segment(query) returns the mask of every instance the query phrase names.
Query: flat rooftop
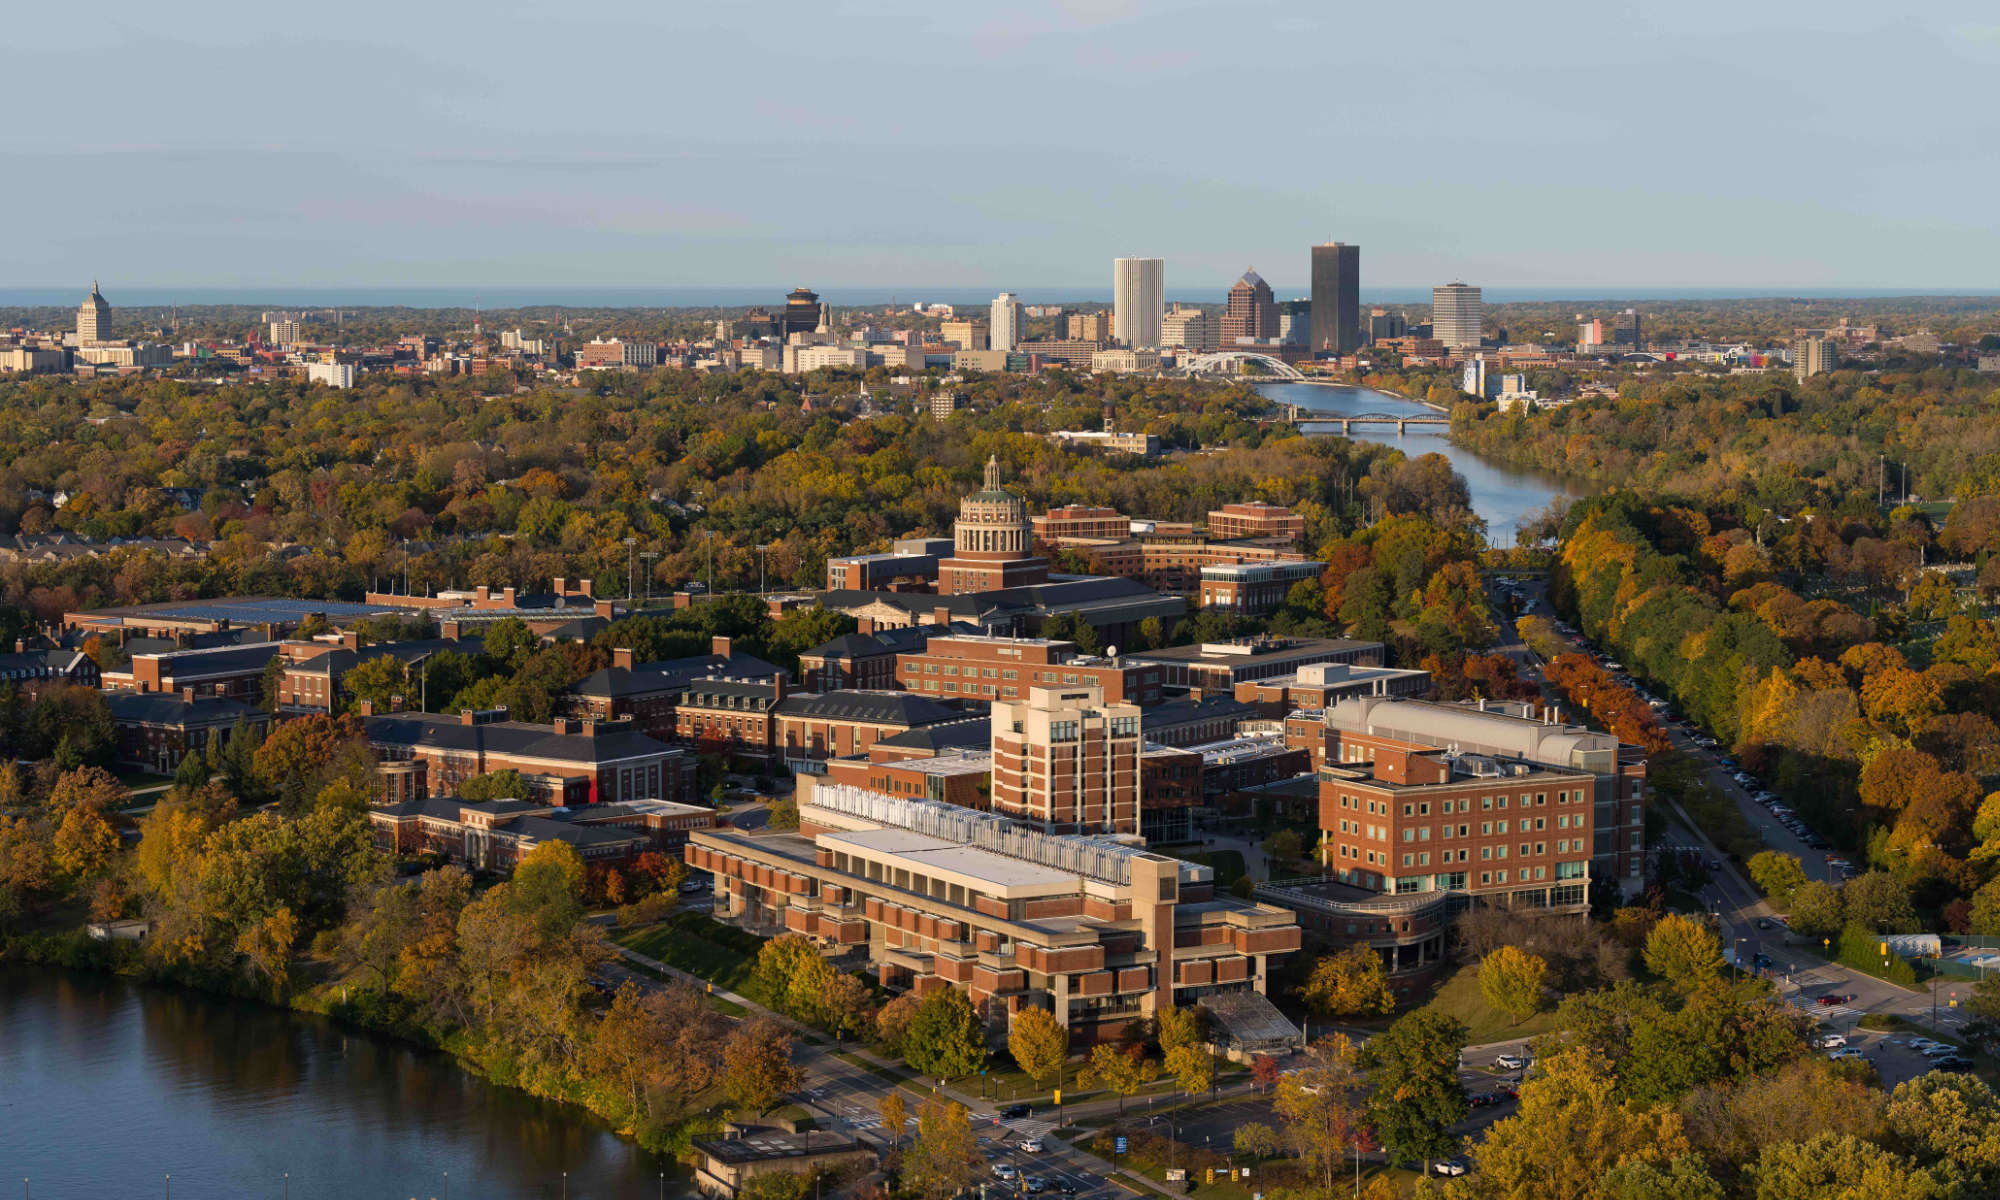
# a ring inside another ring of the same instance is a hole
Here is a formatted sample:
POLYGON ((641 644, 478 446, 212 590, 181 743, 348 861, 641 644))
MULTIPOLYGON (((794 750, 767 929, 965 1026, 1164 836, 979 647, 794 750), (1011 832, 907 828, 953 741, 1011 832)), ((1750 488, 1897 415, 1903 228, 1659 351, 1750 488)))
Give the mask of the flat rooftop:
POLYGON ((161 620, 218 623, 227 621, 235 625, 278 623, 296 624, 317 613, 334 622, 357 620, 384 614, 410 611, 402 608, 331 600, 308 600, 254 596, 166 602, 88 610, 66 614, 67 618, 105 625, 161 620))
POLYGON ((1151 661, 1228 664, 1262 660, 1301 658, 1309 659, 1320 655, 1382 650, 1380 643, 1347 639, 1296 638, 1268 640, 1258 639, 1225 643, 1211 643, 1165 648, 1133 654, 1129 657, 1151 661))
POLYGON ((875 830, 820 834, 820 845, 832 847, 844 846, 908 860, 913 865, 948 872, 1001 887, 1076 886, 1076 875, 907 830, 887 828, 875 830))

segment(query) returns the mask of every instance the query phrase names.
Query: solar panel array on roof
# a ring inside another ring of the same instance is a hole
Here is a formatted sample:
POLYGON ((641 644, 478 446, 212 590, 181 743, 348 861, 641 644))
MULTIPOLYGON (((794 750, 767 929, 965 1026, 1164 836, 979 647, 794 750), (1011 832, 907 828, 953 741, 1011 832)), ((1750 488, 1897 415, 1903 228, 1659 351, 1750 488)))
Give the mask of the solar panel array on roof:
POLYGON ((240 600, 219 599, 178 604, 149 605, 120 614, 122 619, 138 616, 217 622, 226 620, 237 623, 302 622, 307 616, 317 613, 330 618, 362 618, 399 611, 394 608, 350 602, 272 598, 240 600))

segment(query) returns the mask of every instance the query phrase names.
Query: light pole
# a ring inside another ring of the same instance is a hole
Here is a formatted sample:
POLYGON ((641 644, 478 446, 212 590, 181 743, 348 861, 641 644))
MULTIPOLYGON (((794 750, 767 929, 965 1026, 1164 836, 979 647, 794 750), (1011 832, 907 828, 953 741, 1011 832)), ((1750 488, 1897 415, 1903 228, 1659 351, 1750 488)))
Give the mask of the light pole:
POLYGON ((650 604, 651 594, 651 586, 657 561, 661 556, 661 552, 657 551, 640 552, 639 557, 649 559, 649 572, 645 597, 647 603, 650 604))
POLYGON ((713 554, 712 543, 715 535, 714 530, 703 530, 707 567, 707 591, 711 598, 714 594, 713 567, 713 554))
POLYGON ((767 593, 765 564, 767 552, 770 548, 769 544, 757 544, 756 549, 759 555, 760 571, 760 597, 767 593))
POLYGON ((634 549, 637 539, 631 536, 622 539, 628 550, 628 585, 627 598, 628 602, 633 598, 635 591, 634 549))

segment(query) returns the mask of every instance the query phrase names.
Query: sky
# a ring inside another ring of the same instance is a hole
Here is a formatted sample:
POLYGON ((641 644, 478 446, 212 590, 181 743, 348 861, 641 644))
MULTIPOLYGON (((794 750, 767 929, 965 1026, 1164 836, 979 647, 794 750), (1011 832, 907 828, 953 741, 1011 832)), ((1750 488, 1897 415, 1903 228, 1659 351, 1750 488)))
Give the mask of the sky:
POLYGON ((858 286, 1108 290, 1112 257, 1165 257, 1169 292, 1226 283, 1252 265, 1283 294, 1302 293, 1312 242, 1359 243, 1364 287, 1421 287, 1458 278, 1492 287, 1996 288, 2000 280, 2000 5, 1952 0, 1917 6, 1781 0, 1569 3, 1096 0, 818 0, 577 0, 564 4, 351 1, 320 12, 210 0, 161 5, 109 0, 88 10, 32 5, 11 14, 0 193, 0 287, 140 286, 858 286))

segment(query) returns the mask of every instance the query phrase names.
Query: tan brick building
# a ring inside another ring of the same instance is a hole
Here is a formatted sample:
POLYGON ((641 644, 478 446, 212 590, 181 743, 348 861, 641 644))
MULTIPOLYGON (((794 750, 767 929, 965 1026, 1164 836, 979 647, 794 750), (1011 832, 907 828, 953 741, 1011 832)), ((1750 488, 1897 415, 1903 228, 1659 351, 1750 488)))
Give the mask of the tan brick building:
POLYGON ((1209 536, 1217 539, 1280 538, 1293 543, 1298 542, 1304 535, 1304 518, 1286 507, 1261 501, 1228 504, 1207 514, 1209 536))
POLYGON ((1058 639, 964 636, 932 637, 922 652, 897 655, 895 677, 898 687, 935 699, 990 704, 1023 698, 1031 687, 1099 687, 1107 700, 1151 706, 1162 699, 1160 666, 1131 659, 1080 655, 1074 643, 1058 639))
POLYGON ((1032 822, 1053 833, 1138 833, 1140 801, 1140 706, 1105 700, 1099 688, 1086 686, 1073 688, 1032 687, 1023 700, 997 702, 992 708, 993 812, 1032 822))

